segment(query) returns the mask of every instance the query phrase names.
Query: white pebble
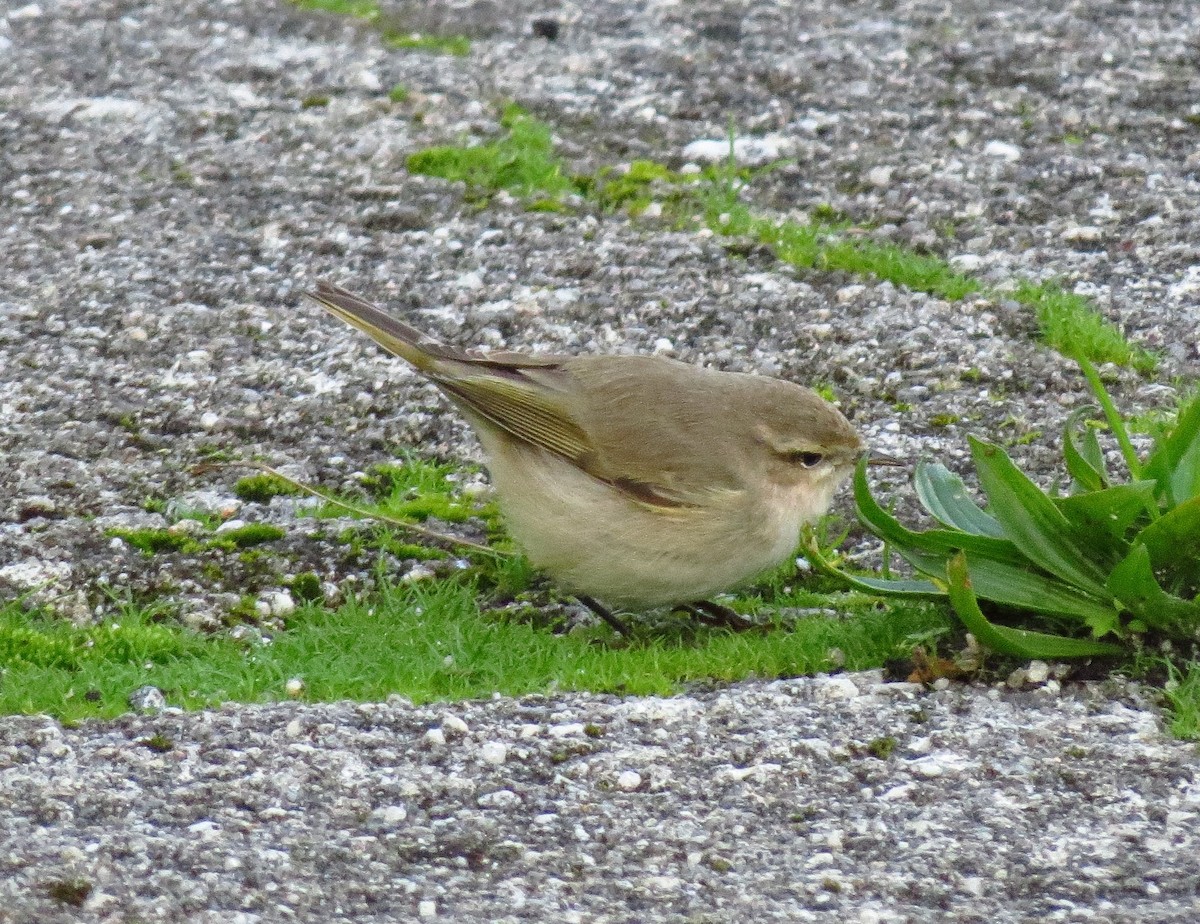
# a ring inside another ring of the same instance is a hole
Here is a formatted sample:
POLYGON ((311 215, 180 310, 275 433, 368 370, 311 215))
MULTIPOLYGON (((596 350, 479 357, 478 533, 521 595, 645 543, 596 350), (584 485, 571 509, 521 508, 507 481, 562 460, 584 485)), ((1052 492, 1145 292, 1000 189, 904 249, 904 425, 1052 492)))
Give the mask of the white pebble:
POLYGON ((386 826, 394 826, 406 820, 407 812, 405 805, 395 805, 384 806, 374 809, 370 814, 368 823, 386 826))
POLYGON ((429 900, 424 900, 419 903, 418 908, 418 914, 421 919, 431 919, 437 916, 437 906, 435 901, 429 900))
POLYGON ((480 757, 485 763, 497 766, 501 765, 506 762, 508 748, 503 742, 493 742, 484 743, 480 749, 480 757))
POLYGON ((442 730, 448 734, 463 736, 469 734, 469 727, 465 721, 458 716, 453 714, 447 714, 442 721, 442 730))
POLYGON ((1072 242, 1091 243, 1100 241, 1103 237, 1103 232, 1101 228, 1094 226, 1073 226, 1064 230, 1061 235, 1064 240, 1072 242))
POLYGON ((1011 162, 1019 160, 1022 154, 1021 148, 1013 144, 997 140, 992 140, 985 145, 983 153, 988 156, 1000 158, 1011 162))
POLYGON ((617 787, 623 791, 630 792, 639 788, 642 782, 642 777, 638 772, 631 770, 621 771, 617 779, 617 787))
POLYGON ((1034 660, 1029 663, 1025 669, 1026 681, 1031 684, 1042 684, 1049 678, 1050 670, 1049 666, 1046 662, 1039 660, 1034 660))
POLYGON ((426 731, 423 737, 424 744, 429 747, 438 747, 446 745, 446 736, 441 728, 433 728, 426 731))

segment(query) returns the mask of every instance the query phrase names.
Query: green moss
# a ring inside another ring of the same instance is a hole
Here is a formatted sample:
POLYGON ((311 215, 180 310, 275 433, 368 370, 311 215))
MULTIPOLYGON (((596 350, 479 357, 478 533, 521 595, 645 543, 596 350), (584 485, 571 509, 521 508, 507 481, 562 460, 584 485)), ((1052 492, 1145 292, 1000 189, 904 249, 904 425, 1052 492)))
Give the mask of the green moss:
POLYGON ((107 531, 106 535, 119 538, 146 555, 151 555, 163 552, 188 552, 198 550, 202 546, 191 537, 182 533, 175 533, 165 529, 154 529, 150 528, 130 529, 113 528, 107 531))
POLYGON ((157 753, 164 753, 169 752, 175 748, 175 742, 168 737, 160 733, 157 733, 149 737, 139 741, 140 744, 157 753))
POLYGON ((380 14, 379 4, 374 0, 292 0, 299 8, 315 10, 367 20, 375 20, 380 14))
POLYGON ((439 35, 415 33, 407 33, 391 28, 383 30, 383 37, 386 44, 395 49, 422 51, 464 57, 470 54, 471 48, 471 39, 461 35, 439 35))
POLYGON ((313 572, 303 572, 293 577, 289 588, 294 596, 301 600, 311 602, 323 599, 322 583, 320 577, 313 572))
POLYGON ((933 415, 930 419, 930 425, 934 427, 941 428, 947 427, 959 422, 961 418, 960 415, 949 413, 941 413, 933 415))
POLYGON ((402 103, 408 100, 410 96, 410 91, 407 86, 402 83, 397 83, 391 89, 388 94, 389 99, 395 103, 402 103))
POLYGON ((266 503, 276 496, 296 495, 302 492, 289 482, 277 476, 267 473, 261 473, 239 479, 234 486, 234 492, 237 497, 245 502, 266 503))
POLYGON ((651 190, 654 184, 667 185, 683 182, 685 178, 657 162, 646 160, 634 160, 625 172, 606 167, 598 170, 594 178, 588 178, 580 184, 585 193, 605 209, 610 211, 626 208, 633 212, 640 212, 652 201, 651 190))
POLYGON ((249 523, 243 526, 220 533, 211 540, 210 544, 214 547, 223 547, 243 549, 279 540, 285 537, 286 533, 282 528, 270 524, 258 523, 249 523))
POLYGON ((330 96, 322 94, 312 94, 304 97, 301 102, 301 107, 304 109, 328 107, 330 100, 330 96))
POLYGON ((78 907, 82 906, 91 894, 93 887, 91 882, 82 878, 73 878, 69 879, 54 880, 45 884, 46 893, 55 900, 67 905, 78 907))
POLYGON ((866 749, 869 754, 881 760, 886 760, 891 757, 898 745, 898 740, 892 736, 885 736, 874 739, 868 744, 866 749))
POLYGON ((474 191, 486 193, 504 190, 523 196, 537 195, 554 198, 575 190, 572 181, 565 175, 562 164, 554 154, 549 127, 530 116, 518 107, 508 106, 502 118, 507 134, 493 142, 472 146, 445 145, 414 152, 407 160, 407 168, 412 173, 436 176, 452 181, 463 181, 474 191))
POLYGON ((1118 328, 1102 316, 1088 299, 1048 283, 1036 284, 1022 280, 1012 296, 1015 300, 1032 308, 1042 329, 1042 336, 1049 345, 1067 357, 1081 357, 1095 363, 1112 363, 1133 368, 1147 375, 1157 368, 1157 357, 1145 349, 1132 345, 1118 328))

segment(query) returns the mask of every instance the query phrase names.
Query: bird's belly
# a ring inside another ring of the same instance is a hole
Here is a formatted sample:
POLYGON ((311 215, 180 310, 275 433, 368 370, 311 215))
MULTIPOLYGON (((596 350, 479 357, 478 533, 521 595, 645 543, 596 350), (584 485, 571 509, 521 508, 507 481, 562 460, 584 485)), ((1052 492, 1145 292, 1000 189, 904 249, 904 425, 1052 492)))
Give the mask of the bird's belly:
POLYGON ((642 505, 550 453, 485 446, 491 450, 491 473, 510 532, 524 548, 532 562, 569 589, 624 608, 647 608, 703 599, 740 584, 783 561, 795 548, 802 518, 793 504, 747 505, 739 495, 711 508, 652 509, 642 505))

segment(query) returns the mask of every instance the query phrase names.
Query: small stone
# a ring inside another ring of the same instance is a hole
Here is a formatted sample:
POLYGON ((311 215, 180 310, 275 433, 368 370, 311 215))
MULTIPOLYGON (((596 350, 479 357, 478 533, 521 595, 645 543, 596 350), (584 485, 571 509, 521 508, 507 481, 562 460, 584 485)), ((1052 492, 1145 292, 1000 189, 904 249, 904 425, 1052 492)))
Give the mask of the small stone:
POLYGON ((551 41, 556 41, 559 36, 561 27, 558 20, 550 17, 539 17, 532 20, 531 25, 531 30, 533 35, 551 41))
POLYGON ((303 680, 299 678, 290 678, 285 685, 285 691, 288 696, 292 698, 297 698, 303 694, 305 687, 303 680))
POLYGON ((173 535, 196 536, 204 534, 207 530, 205 526, 201 521, 191 518, 186 518, 178 521, 167 528, 167 532, 173 535))
POLYGON ((843 677, 830 677, 820 679, 815 691, 817 700, 840 700, 857 698, 860 694, 858 687, 853 681, 843 677))
POLYGON ((369 92, 379 92, 382 88, 382 82, 378 75, 368 69, 363 69, 354 77, 358 85, 369 92))
POLYGON ((424 744, 428 747, 438 747, 445 746, 446 742, 446 736, 441 728, 434 728, 426 731, 423 737, 424 744))
POLYGON ((836 301, 840 304, 846 304, 855 300, 866 291, 866 286, 859 284, 853 284, 838 289, 835 294, 836 301))
POLYGON ((887 188, 891 183, 894 168, 886 166, 877 166, 868 171, 866 175, 866 181, 871 185, 879 189, 887 188))
POLYGON ((497 742, 493 741, 484 743, 480 749, 480 757, 483 762, 494 766, 498 766, 504 764, 507 758, 508 748, 503 742, 497 742))
POLYGON ((1030 684, 1040 684, 1044 683, 1048 680, 1050 673, 1049 665, 1045 661, 1035 660, 1029 663, 1025 668, 1026 682, 1030 684))
POLYGON ((622 772, 618 775, 617 782, 617 787, 623 791, 630 792, 637 790, 642 785, 642 777, 638 772, 631 770, 627 770, 622 772))
POLYGON ((653 352, 657 355, 667 355, 674 354, 675 350, 674 345, 670 339, 664 337, 660 337, 654 341, 653 352))
POLYGON ((394 827, 403 822, 407 819, 407 809, 403 804, 382 806, 373 810, 368 817, 367 826, 375 828, 387 828, 394 827))
POLYGON ((145 713, 154 713, 161 712, 167 705, 165 696, 160 689, 152 685, 146 685, 136 689, 128 695, 128 703, 134 711, 145 713))
POLYGON ((466 736, 469 732, 469 727, 465 721, 458 716, 453 714, 447 714, 442 721, 442 728, 448 735, 466 736))
POLYGON ((1101 241, 1103 237, 1103 232, 1101 228, 1094 226, 1073 226, 1066 229, 1061 233, 1061 237, 1066 241, 1078 243, 1093 243, 1101 241))
POLYGON ((296 604, 290 593, 286 591, 277 591, 267 595, 265 599, 268 604, 272 616, 283 618, 290 616, 296 611, 296 604))
POLYGON ((509 808, 521 803, 520 796, 509 789, 502 789, 489 793, 479 797, 476 803, 482 807, 503 808, 509 808))
POLYGON ((436 577, 436 572, 425 565, 416 565, 405 574, 402 579, 404 583, 414 583, 431 579, 436 577))
POLYGON ((431 900, 423 900, 418 905, 418 914, 421 919, 431 919, 437 916, 437 905, 435 901, 431 900))
MULTIPOLYGON (((761 137, 741 137, 734 139, 732 147, 734 160, 738 163, 753 166, 761 165, 778 160, 791 151, 793 145, 778 136, 769 135, 761 137)), ((730 155, 730 143, 728 139, 699 139, 690 143, 683 149, 682 156, 690 161, 717 163, 728 160, 730 155)))
POLYGON ((978 255, 970 254, 960 254, 951 257, 949 261, 952 267, 959 272, 967 273, 977 271, 984 263, 984 259, 978 255))
POLYGON ((247 524, 246 520, 236 518, 225 521, 216 528, 215 533, 219 535, 244 528, 247 524))
POLYGON ((983 153, 988 156, 999 158, 1011 162, 1019 160, 1022 154, 1021 148, 1013 144, 997 140, 992 140, 985 145, 983 153))
POLYGON ((579 735, 583 735, 585 731, 585 727, 584 723, 564 723, 551 726, 547 729, 547 734, 553 738, 559 738, 579 735))

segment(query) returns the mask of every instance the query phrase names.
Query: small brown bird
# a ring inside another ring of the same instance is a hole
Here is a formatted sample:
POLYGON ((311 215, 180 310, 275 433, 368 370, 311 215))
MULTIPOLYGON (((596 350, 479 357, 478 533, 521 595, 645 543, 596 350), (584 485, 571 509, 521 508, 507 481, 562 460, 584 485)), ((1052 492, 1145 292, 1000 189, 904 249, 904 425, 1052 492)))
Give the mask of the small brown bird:
POLYGON ((490 475, 509 528, 532 562, 623 632, 626 628, 601 603, 632 610, 679 605, 698 616, 746 627, 746 620, 706 598, 739 585, 784 561, 795 550, 802 525, 826 513, 834 493, 866 450, 863 441, 843 415, 812 390, 776 378, 704 369, 659 356, 562 356, 462 350, 441 343, 343 289, 322 282, 309 297, 415 367, 445 393, 474 428, 488 458, 490 475))

